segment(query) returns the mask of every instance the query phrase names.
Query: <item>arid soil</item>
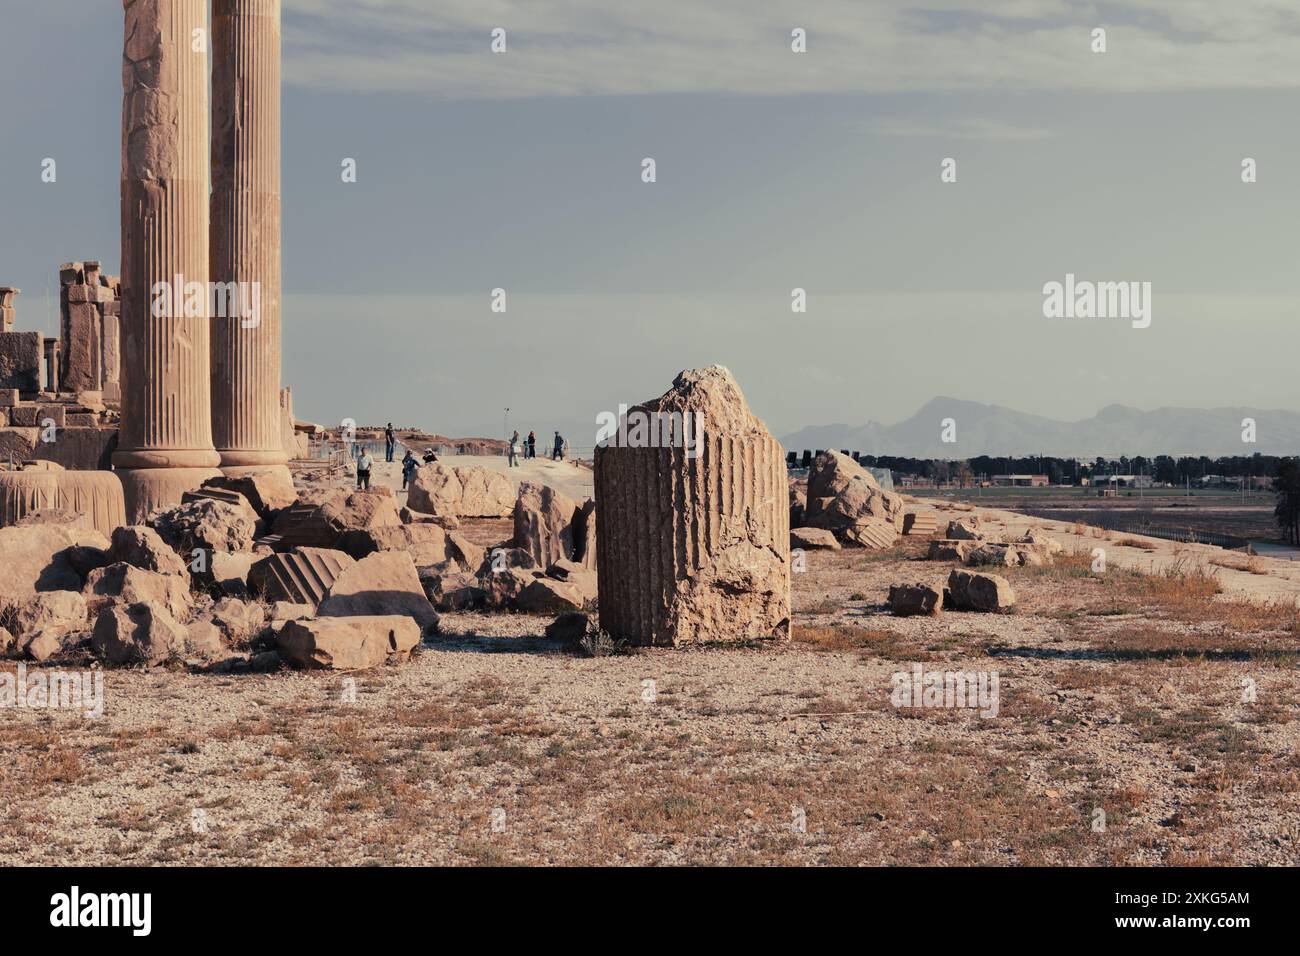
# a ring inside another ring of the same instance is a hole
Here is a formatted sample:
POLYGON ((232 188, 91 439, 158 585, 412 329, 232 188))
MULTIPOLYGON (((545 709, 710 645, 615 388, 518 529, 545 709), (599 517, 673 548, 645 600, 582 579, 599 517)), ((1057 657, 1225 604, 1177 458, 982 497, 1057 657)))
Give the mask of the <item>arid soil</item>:
MULTIPOLYGON (((518 615, 447 614, 439 636, 406 664, 357 674, 212 675, 166 670, 108 670, 102 718, 32 708, 0 711, 4 864, 1121 864, 1300 863, 1300 725, 1297 721, 1297 611, 1283 584, 1252 596, 1222 589, 1221 576, 1268 582, 1272 572, 1239 570, 1056 529, 1068 552, 1051 568, 1008 569, 1020 602, 1015 614, 895 618, 881 607, 890 583, 945 580, 950 565, 923 561, 925 541, 907 538, 889 551, 808 552, 806 572, 794 575, 794 640, 786 646, 710 647, 590 656, 541 637, 549 619, 518 615), (998 672, 997 716, 956 708, 894 707, 892 676, 915 665, 934 671, 998 672), (1092 546, 1131 556, 1095 573, 1092 546)), ((506 521, 480 529, 484 540, 509 529, 506 521)))

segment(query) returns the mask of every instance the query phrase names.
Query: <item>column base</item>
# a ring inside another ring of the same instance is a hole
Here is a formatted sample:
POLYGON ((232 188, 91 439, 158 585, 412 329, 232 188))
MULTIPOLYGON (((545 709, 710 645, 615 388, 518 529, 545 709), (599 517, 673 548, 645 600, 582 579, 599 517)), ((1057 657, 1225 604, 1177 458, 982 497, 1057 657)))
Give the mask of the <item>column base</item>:
POLYGON ((219 468, 224 475, 231 478, 237 478, 264 475, 269 477, 276 484, 295 496, 292 475, 287 465, 287 458, 283 450, 218 449, 220 460, 219 468))
POLYGON ((286 464, 251 465, 229 465, 221 464, 220 469, 221 473, 229 477, 240 477, 258 475, 271 475, 278 479, 282 478, 292 484, 292 473, 286 464))
POLYGON ((221 467, 223 471, 229 468, 259 468, 266 469, 276 466, 285 466, 288 460, 285 452, 281 449, 267 450, 233 449, 217 449, 221 467))
POLYGON ((214 468, 149 468, 145 469, 122 469, 117 471, 124 489, 126 517, 129 524, 143 524, 155 510, 174 507, 181 503, 181 497, 185 492, 198 489, 207 479, 221 476, 222 472, 214 468))

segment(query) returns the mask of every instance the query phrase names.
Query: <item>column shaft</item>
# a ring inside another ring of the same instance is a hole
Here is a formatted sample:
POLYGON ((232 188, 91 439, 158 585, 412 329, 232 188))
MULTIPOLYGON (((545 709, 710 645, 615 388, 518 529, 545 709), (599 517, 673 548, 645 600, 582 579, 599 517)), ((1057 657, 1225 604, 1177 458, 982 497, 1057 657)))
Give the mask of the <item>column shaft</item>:
POLYGON ((208 112, 208 66, 205 0, 124 0, 125 13, 122 192, 122 424, 114 465, 123 471, 129 520, 137 520, 149 510, 178 502, 180 494, 213 474, 219 459, 212 445, 209 373, 208 222, 209 162, 208 112))
POLYGON ((212 394, 214 440, 226 473, 285 465, 279 395, 281 363, 280 300, 281 289, 280 104, 281 70, 281 0, 213 0, 213 117, 211 223, 211 271, 218 288, 234 288, 235 314, 212 316, 212 394))
POLYGON ((600 626, 611 635, 632 644, 674 646, 695 643, 790 638, 790 592, 788 483, 781 446, 750 411, 731 373, 718 366, 680 373, 669 393, 628 413, 630 419, 646 411, 658 415, 691 412, 704 427, 693 450, 680 443, 618 444, 595 449, 596 543, 600 626))

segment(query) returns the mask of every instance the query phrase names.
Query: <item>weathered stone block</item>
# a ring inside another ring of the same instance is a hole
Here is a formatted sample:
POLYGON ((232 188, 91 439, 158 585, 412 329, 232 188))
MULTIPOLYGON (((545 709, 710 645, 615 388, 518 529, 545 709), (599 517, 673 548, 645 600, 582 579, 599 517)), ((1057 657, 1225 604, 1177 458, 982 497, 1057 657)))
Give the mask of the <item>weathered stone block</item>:
POLYGON ((39 392, 43 386, 43 377, 44 336, 38 332, 0 332, 0 389, 15 389, 21 392, 39 392))
POLYGON ((62 351, 60 375, 61 387, 66 391, 99 390, 102 385, 102 320, 97 306, 91 303, 77 304, 69 303, 63 316, 62 333, 62 351))
POLYGON ((121 664, 142 663, 156 665, 182 653, 186 643, 186 630, 163 605, 145 601, 126 605, 116 605, 103 609, 100 613, 91 636, 91 648, 108 663, 121 664))
POLYGON ((9 413, 10 421, 14 426, 44 429, 52 425, 58 428, 63 428, 66 423, 66 406, 61 404, 49 405, 22 405, 11 408, 9 413))
POLYGON ((389 659, 405 660, 420 641, 420 628, 412 618, 397 614, 290 620, 277 633, 277 646, 284 659, 294 666, 315 669, 353 670, 379 666, 389 659))
POLYGON ((53 442, 40 441, 40 429, 24 429, 32 435, 32 449, 26 457, 58 463, 68 470, 106 470, 110 467, 112 451, 116 447, 118 431, 116 426, 82 425, 78 423, 79 415, 69 414, 65 416, 67 425, 57 431, 53 442))
POLYGON ((944 607, 952 609, 991 612, 1006 612, 1016 603, 1016 595, 1009 581, 998 575, 985 573, 954 570, 950 573, 944 596, 944 607))
POLYGON ((943 597, 940 589, 923 583, 890 586, 888 604, 892 614, 899 616, 922 615, 936 615, 942 612, 943 597))
POLYGON ((38 429, 22 427, 0 427, 0 460, 20 462, 33 458, 36 445, 41 444, 39 440, 40 434, 38 429))
POLYGON ((273 554, 254 563, 248 572, 248 582, 253 591, 269 602, 290 602, 315 608, 324 598, 342 570, 355 562, 344 552, 325 548, 303 547, 288 553, 273 554))
POLYGON ((437 626, 438 615, 426 596, 410 554, 396 551, 380 551, 372 554, 342 569, 317 610, 320 617, 342 617, 397 614, 413 618, 423 631, 437 626))

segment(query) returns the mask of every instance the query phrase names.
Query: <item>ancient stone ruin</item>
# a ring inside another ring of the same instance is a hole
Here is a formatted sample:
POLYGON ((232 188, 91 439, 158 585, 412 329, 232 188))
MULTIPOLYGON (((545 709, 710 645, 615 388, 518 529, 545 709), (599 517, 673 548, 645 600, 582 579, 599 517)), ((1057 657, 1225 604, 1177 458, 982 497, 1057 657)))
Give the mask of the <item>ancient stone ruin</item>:
POLYGON ((99 261, 72 261, 60 267, 60 333, 57 339, 15 329, 17 288, 0 288, 0 457, 12 470, 25 461, 50 460, 70 469, 117 469, 129 518, 138 521, 220 473, 273 472, 291 489, 286 460, 303 445, 293 425, 291 395, 280 388, 280 3, 276 0, 214 0, 211 87, 212 136, 209 140, 209 67, 206 49, 192 49, 192 37, 207 26, 206 0, 126 0, 123 87, 122 218, 122 279, 103 274, 99 261), (165 308, 156 310, 159 285, 172 289, 165 308))
MULTIPOLYGON (((666 394, 627 411, 618 441, 596 452, 594 500, 575 499, 542 483, 515 483, 492 469, 426 464, 418 470, 404 508, 388 488, 295 490, 286 463, 304 441, 292 418, 292 392, 280 386, 279 0, 213 0, 210 141, 208 53, 191 47, 191 37, 206 24, 205 0, 125 0, 122 184, 122 278, 106 276, 96 260, 68 262, 60 270, 60 336, 15 331, 15 288, 0 291, 0 536, 13 577, 0 592, 3 607, 25 602, 35 610, 10 616, 21 633, 0 633, 0 646, 39 661, 86 645, 109 663, 159 663, 176 658, 256 671, 280 665, 349 669, 400 660, 438 624, 438 609, 479 609, 582 616, 599 597, 600 627, 617 640, 644 646, 790 638, 790 502, 782 449, 749 407, 731 374, 719 366, 682 372, 666 394), (511 536, 490 549, 459 533, 459 521, 497 521, 511 517, 511 536), (249 285, 259 288, 255 314, 243 312, 249 285), (638 432, 643 417, 667 426, 638 432), (172 297, 159 309, 159 286, 172 297)), ((820 533, 833 545, 891 510, 877 488, 860 497, 826 479, 840 505, 810 504, 809 511, 846 517, 820 533)), ((500 443, 485 442, 461 451, 493 451, 500 443)), ((846 474, 833 460, 824 471, 846 474)))
POLYGON ((213 13, 211 254, 212 280, 218 289, 237 289, 212 318, 211 383, 213 438, 223 473, 274 470, 287 483, 289 479, 282 428, 280 381, 281 361, 281 139, 281 33, 279 0, 214 0, 213 13))
MULTIPOLYGON (((118 429, 117 385, 114 379, 118 351, 116 278, 98 274, 98 263, 69 263, 60 268, 63 315, 59 339, 17 329, 16 289, 2 290, 5 331, 0 331, 0 482, 4 471, 18 468, 25 462, 49 462, 67 469, 107 469, 118 429)), ((0 510, 0 525, 12 519, 0 510)))
POLYGON ((209 208, 210 158, 208 120, 208 55, 191 50, 191 37, 208 26, 205 0, 176 0, 166 3, 126 0, 125 15, 122 183, 122 427, 113 462, 123 482, 128 519, 137 522, 156 509, 177 503, 184 492, 219 474, 220 460, 212 441, 209 300, 203 293, 192 310, 175 301, 162 311, 154 308, 154 289, 160 284, 168 288, 180 278, 184 284, 198 283, 206 291, 209 275, 209 208))
POLYGON ((842 543, 877 549, 891 547, 903 527, 902 500, 899 496, 883 491, 873 475, 847 455, 833 451, 826 451, 817 455, 811 464, 802 521, 803 526, 830 531, 842 543))
POLYGON ((99 261, 68 262, 60 268, 60 336, 56 343, 57 362, 48 363, 49 391, 77 393, 97 392, 108 402, 116 405, 120 399, 120 278, 101 274, 99 261))
POLYGON ((729 370, 714 366, 680 373, 667 393, 627 412, 702 415, 703 439, 695 457, 682 441, 648 447, 606 445, 595 450, 595 476, 600 627, 614 638, 638 645, 681 645, 701 642, 789 638, 790 623, 789 507, 784 452, 761 421, 753 415, 729 370))

